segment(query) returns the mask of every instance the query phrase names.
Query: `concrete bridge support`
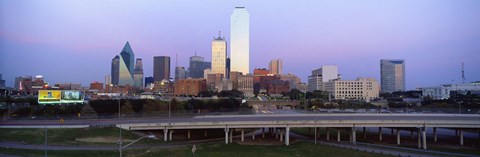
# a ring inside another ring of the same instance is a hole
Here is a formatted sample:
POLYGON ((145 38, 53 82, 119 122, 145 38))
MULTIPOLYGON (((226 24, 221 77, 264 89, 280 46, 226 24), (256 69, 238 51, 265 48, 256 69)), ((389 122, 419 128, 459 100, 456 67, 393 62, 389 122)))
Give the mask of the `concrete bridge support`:
POLYGON ((350 141, 354 144, 356 144, 356 131, 355 127, 352 127, 351 129, 352 141, 350 141))
POLYGON ((382 139, 382 127, 379 127, 379 140, 381 143, 382 139))
POLYGON ((400 145, 400 129, 397 129, 396 131, 397 141, 397 145, 400 145))
POLYGON ((241 142, 244 142, 244 129, 242 129, 241 132, 241 142))
POLYGON ((340 142, 341 140, 340 130, 337 128, 337 142, 340 142))
POLYGON ((435 127, 433 128, 434 142, 437 142, 437 128, 435 127))
POLYGON ((233 135, 234 129, 230 129, 229 136, 229 143, 232 143, 233 141, 233 135))
POLYGON ((426 150, 427 149, 426 140, 426 129, 424 126, 422 130, 422 135, 423 149, 426 150))
POLYGON ((366 127, 363 127, 363 138, 366 139, 367 137, 366 127))
POLYGON ((169 141, 172 141, 173 140, 173 136, 172 138, 174 131, 175 130, 171 130, 170 132, 169 130, 169 141))
POLYGON ((225 130, 225 144, 228 144, 229 134, 229 129, 227 128, 225 128, 224 132, 225 130))
POLYGON ((285 130, 286 130, 285 133, 285 145, 287 145, 288 147, 289 143, 289 136, 290 128, 288 125, 285 130))
POLYGON ((280 129, 280 136, 279 134, 280 138, 280 142, 283 142, 283 138, 284 134, 283 128, 281 131, 280 129))
POLYGON ((464 140, 463 135, 464 137, 463 130, 461 129, 459 130, 459 134, 460 138, 459 136, 460 140, 460 145, 463 146, 464 144, 464 140))
POLYGON ((255 129, 252 133, 252 140, 255 140, 255 131, 256 131, 255 129))
POLYGON ((326 138, 328 142, 329 140, 329 128, 327 126, 326 131, 326 138))
POLYGON ((164 137, 164 138, 165 143, 168 139, 168 129, 164 128, 166 129, 163 129, 164 137))
POLYGON ((190 139, 191 137, 191 133, 189 129, 187 132, 187 139, 190 139))
POLYGON ((418 149, 421 149, 422 144, 421 141, 421 128, 418 128, 417 133, 418 147, 418 149))
POLYGON ((265 138, 265 128, 262 128, 262 138, 265 138))

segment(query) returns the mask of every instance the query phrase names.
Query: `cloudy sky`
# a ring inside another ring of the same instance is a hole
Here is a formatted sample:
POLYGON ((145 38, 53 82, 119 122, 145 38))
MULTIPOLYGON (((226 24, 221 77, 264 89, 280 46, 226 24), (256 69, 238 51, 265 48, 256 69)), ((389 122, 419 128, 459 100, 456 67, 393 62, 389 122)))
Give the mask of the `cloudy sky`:
POLYGON ((85 85, 93 81, 104 81, 104 76, 110 73, 111 59, 120 52, 126 41, 129 41, 137 58, 143 58, 145 76, 153 76, 153 56, 167 55, 172 57, 172 75, 175 64, 174 56, 178 53, 178 66, 188 66, 188 58, 196 53, 211 60, 211 40, 220 32, 229 40, 230 16, 235 6, 245 6, 250 14, 250 69, 267 67, 270 60, 276 58, 283 59, 284 72, 298 75, 305 82, 312 69, 318 68, 322 65, 338 65, 343 79, 354 79, 358 77, 371 77, 380 79, 380 59, 406 59, 406 83, 408 89, 461 81, 461 62, 465 63, 466 82, 480 80, 480 9, 480 0, 474 0, 334 0, 317 1, 309 0, 289 1, 275 0, 237 1, 229 0, 137 0, 133 1, 99 0, 31 0, 27 1, 7 0, 0 0, 0 72, 8 85, 12 85, 15 76, 42 74, 50 83, 67 82, 81 83, 85 85))

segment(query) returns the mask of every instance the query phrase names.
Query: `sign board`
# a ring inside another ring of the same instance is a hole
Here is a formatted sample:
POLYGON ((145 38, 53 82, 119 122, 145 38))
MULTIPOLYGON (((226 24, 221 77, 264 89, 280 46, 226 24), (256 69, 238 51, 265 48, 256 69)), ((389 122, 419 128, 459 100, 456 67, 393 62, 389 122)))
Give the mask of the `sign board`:
POLYGON ((84 95, 83 92, 79 91, 65 90, 39 90, 38 97, 38 103, 41 104, 51 104, 70 103, 83 103, 84 99, 84 95))

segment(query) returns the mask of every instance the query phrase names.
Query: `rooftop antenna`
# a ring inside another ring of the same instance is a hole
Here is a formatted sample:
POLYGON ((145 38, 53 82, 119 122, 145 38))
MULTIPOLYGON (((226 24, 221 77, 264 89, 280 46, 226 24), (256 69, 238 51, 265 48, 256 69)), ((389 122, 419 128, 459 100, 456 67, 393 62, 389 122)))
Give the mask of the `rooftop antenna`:
POLYGON ((465 83, 465 75, 464 68, 464 64, 462 61, 462 83, 465 83))
POLYGON ((178 53, 176 53, 176 67, 178 67, 178 53))

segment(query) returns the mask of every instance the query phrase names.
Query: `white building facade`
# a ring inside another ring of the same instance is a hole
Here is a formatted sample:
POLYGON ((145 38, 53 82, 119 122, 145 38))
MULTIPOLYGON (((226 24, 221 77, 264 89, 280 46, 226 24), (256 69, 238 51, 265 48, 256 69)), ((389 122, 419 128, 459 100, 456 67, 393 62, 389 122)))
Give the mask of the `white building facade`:
POLYGON ((231 15, 230 35, 231 41, 230 47, 231 59, 231 71, 236 71, 241 72, 244 74, 249 74, 249 14, 245 7, 236 7, 231 15))

